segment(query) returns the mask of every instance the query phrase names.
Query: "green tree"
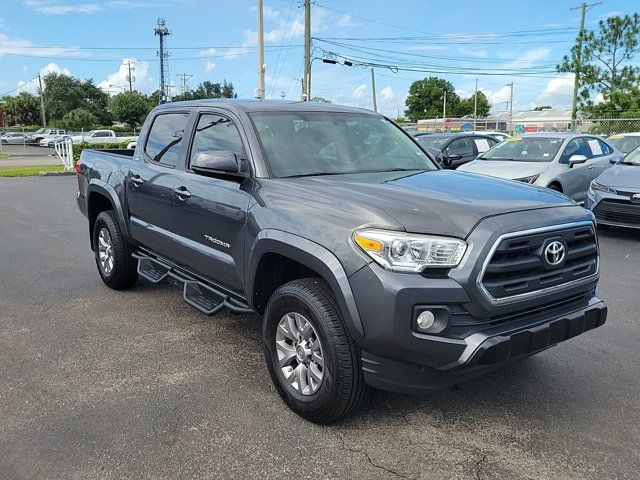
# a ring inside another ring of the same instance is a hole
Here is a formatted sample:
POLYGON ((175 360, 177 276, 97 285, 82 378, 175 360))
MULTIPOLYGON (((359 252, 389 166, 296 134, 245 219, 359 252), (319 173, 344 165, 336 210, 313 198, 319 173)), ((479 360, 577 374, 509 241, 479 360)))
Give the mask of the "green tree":
POLYGON ((446 91, 447 112, 455 112, 459 103, 459 98, 450 82, 438 77, 431 77, 416 81, 411 84, 406 102, 407 109, 404 114, 411 120, 415 122, 420 119, 441 117, 443 112, 444 92, 446 91))
POLYGON ((26 92, 21 92, 13 97, 7 96, 2 99, 5 103, 3 109, 7 125, 36 125, 41 123, 41 117, 39 100, 36 96, 26 92))
MULTIPOLYGON (((636 14, 610 17, 599 22, 598 31, 585 31, 583 38, 583 43, 580 79, 580 92, 581 105, 589 107, 593 105, 591 98, 593 93, 601 93, 606 101, 616 92, 627 92, 637 87, 640 76, 640 67, 628 64, 640 50, 640 15, 636 14)), ((563 73, 571 73, 576 72, 578 48, 577 42, 572 48, 569 55, 564 56, 562 63, 557 66, 557 71, 563 73)))
POLYGON ((331 103, 331 101, 326 99, 323 97, 314 97, 310 100, 313 102, 322 103, 331 103))
MULTIPOLYGON (((454 112, 452 112, 452 116, 460 116, 458 117, 473 115, 474 111, 474 100, 475 94, 470 97, 460 100, 458 106, 454 112)), ((485 117, 489 115, 491 106, 486 96, 482 91, 478 91, 477 96, 477 108, 476 112, 478 117, 485 117)))
POLYGON ((537 107, 533 108, 533 111, 540 111, 549 110, 553 110, 553 107, 548 105, 545 105, 541 106, 535 106, 537 107))
POLYGON ((152 107, 145 97, 136 92, 125 92, 116 95, 111 98, 110 107, 112 113, 115 119, 128 125, 132 130, 137 126, 143 123, 146 116, 152 107))
POLYGON ((108 110, 109 96, 95 85, 92 80, 80 80, 69 75, 54 73, 49 73, 43 79, 45 85, 44 89, 45 105, 47 113, 47 119, 54 123, 61 121, 66 113, 79 108, 87 110, 96 117, 99 123, 108 125, 112 123, 111 115, 108 110))
POLYGON ((232 82, 228 82, 224 79, 223 83, 214 83, 210 81, 205 81, 201 83, 193 90, 184 94, 173 96, 173 100, 177 101, 195 99, 229 98, 237 98, 237 95, 234 91, 234 87, 232 82))
POLYGON ((73 131, 88 130, 93 129, 97 123, 97 117, 87 110, 82 108, 77 108, 65 114, 62 119, 62 123, 65 129, 73 131))

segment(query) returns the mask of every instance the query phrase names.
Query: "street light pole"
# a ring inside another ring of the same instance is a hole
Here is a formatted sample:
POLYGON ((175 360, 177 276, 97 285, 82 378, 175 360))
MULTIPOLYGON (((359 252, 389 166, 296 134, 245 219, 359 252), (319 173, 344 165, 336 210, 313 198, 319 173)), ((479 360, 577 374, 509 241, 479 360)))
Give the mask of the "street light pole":
POLYGON ((474 105, 473 124, 473 128, 474 132, 476 131, 477 115, 477 105, 478 85, 478 79, 476 78, 475 92, 474 97, 474 105))
POLYGON ((307 96, 303 100, 309 101, 311 97, 311 52, 310 46, 311 32, 310 34, 311 27, 311 23, 310 0, 304 0, 305 16, 304 46, 304 66, 303 89, 303 96, 307 96))
POLYGON ((258 0, 258 44, 259 42, 258 51, 258 80, 259 82, 257 98, 264 101, 265 95, 265 77, 264 54, 264 44, 263 21, 263 0, 258 0))
POLYGON ((375 81, 375 76, 374 69, 372 66, 371 71, 372 92, 373 98, 373 108, 374 112, 377 112, 376 90, 375 81))
POLYGON ((39 92, 40 100, 41 112, 42 126, 46 128, 46 117, 45 112, 44 95, 44 91, 43 91, 41 75, 39 74, 38 73, 39 87, 39 92))
POLYGON ((581 14, 580 27, 579 29, 576 56, 575 60, 574 83, 572 99, 571 129, 574 133, 576 130, 577 108, 577 99, 580 82, 582 48, 582 46, 584 35, 584 27, 586 8, 602 4, 602 0, 600 2, 588 4, 585 2, 578 7, 571 8, 570 10, 581 9, 581 14))
POLYGON ((514 83, 512 82, 506 85, 510 86, 510 92, 509 111, 509 132, 513 134, 513 103, 514 83))
POLYGON ((447 92, 448 91, 444 90, 443 107, 443 132, 445 131, 446 115, 446 106, 447 92))

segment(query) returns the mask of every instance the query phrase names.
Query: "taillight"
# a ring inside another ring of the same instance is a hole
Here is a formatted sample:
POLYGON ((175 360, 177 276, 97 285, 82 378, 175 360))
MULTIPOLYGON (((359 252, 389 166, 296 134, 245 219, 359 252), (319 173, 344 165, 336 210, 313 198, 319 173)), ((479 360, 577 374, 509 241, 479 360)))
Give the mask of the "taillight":
POLYGON ((82 166, 80 159, 76 164, 75 168, 76 176, 79 176, 81 172, 81 164, 82 166))

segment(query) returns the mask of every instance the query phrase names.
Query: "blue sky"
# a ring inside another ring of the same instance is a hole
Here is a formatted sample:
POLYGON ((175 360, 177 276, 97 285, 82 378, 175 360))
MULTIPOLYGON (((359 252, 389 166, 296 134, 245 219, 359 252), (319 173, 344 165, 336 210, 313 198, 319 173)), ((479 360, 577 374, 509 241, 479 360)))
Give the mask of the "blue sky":
MULTIPOLYGON (((459 0, 455 2, 420 0, 386 1, 370 0, 315 0, 312 9, 312 31, 315 56, 368 61, 383 65, 375 69, 379 109, 390 116, 402 111, 410 82, 433 74, 450 80, 462 97, 472 95, 477 76, 479 88, 487 94, 495 110, 505 109, 511 80, 515 86, 514 108, 520 110, 543 104, 565 109, 570 103, 572 79, 552 71, 574 41, 579 21, 579 10, 570 10, 578 1, 552 0, 520 2, 459 0)), ((178 94, 182 84, 175 75, 185 73, 193 76, 189 81, 190 88, 202 81, 232 81, 240 97, 252 97, 257 84, 256 1, 152 0, 2 0, 0 10, 0 93, 35 90, 36 82, 25 84, 40 72, 61 71, 82 78, 91 78, 103 88, 117 93, 126 82, 124 61, 131 59, 135 65, 135 88, 149 94, 158 87, 159 67, 156 55, 158 40, 153 34, 156 17, 165 17, 172 34, 168 39, 170 76, 178 94)), ((303 55, 303 11, 298 0, 265 0, 266 91, 273 98, 299 99, 303 55)), ((312 67, 312 95, 325 97, 335 102, 371 108, 370 69, 327 64, 315 60, 312 67)), ((597 21, 608 16, 640 11, 638 0, 607 0, 587 13, 587 28, 595 27, 597 21)))

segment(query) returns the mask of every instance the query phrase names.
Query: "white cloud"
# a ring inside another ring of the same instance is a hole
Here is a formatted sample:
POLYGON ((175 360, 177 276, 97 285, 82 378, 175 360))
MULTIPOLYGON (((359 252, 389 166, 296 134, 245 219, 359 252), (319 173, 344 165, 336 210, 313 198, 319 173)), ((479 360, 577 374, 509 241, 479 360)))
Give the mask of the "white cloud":
POLYGON ((139 61, 135 59, 124 58, 117 71, 107 76, 107 78, 98 84, 98 87, 111 94, 116 94, 129 89, 127 77, 129 74, 128 62, 130 61, 132 66, 133 86, 134 90, 147 93, 155 90, 155 86, 153 78, 149 76, 149 63, 146 61, 139 61))
POLYGON ((205 65, 204 72, 208 74, 212 73, 216 66, 216 63, 207 60, 205 65))
POLYGON ((149 2, 126 0, 111 0, 98 3, 94 2, 72 3, 74 2, 62 3, 58 0, 22 0, 25 6, 38 13, 46 15, 61 15, 77 13, 78 14, 95 14, 104 11, 108 11, 116 9, 130 10, 144 8, 156 8, 162 5, 149 2))
POLYGON ((390 101, 394 99, 395 95, 391 86, 386 86, 386 87, 382 89, 380 93, 380 97, 381 101, 386 102, 390 101))
POLYGON ((450 47, 448 47, 444 45, 413 45, 403 48, 406 50, 427 51, 439 51, 446 50, 450 47))
POLYGON ((87 52, 83 51, 78 47, 73 46, 67 47, 45 47, 35 44, 28 40, 21 40, 13 39, 6 35, 0 33, 0 58, 4 55, 36 56, 39 57, 45 56, 68 57, 86 57, 91 55, 87 52))
POLYGON ((511 69, 518 69, 527 68, 544 59, 548 58, 551 49, 544 47, 540 47, 525 52, 517 57, 512 61, 506 64, 504 68, 511 69))
MULTIPOLYGON (((54 73, 67 75, 71 75, 71 72, 66 68, 61 67, 55 63, 49 63, 40 69, 39 74, 43 77, 50 73, 54 73)), ((18 93, 23 91, 34 94, 38 91, 38 81, 30 81, 20 80, 17 85, 18 89, 18 93)), ((24 67, 23 70, 24 73, 24 67)))
POLYGON ((535 102, 542 105, 550 105, 556 108, 566 108, 571 105, 574 81, 574 76, 571 72, 570 73, 551 79, 547 84, 543 92, 538 95, 535 102))

